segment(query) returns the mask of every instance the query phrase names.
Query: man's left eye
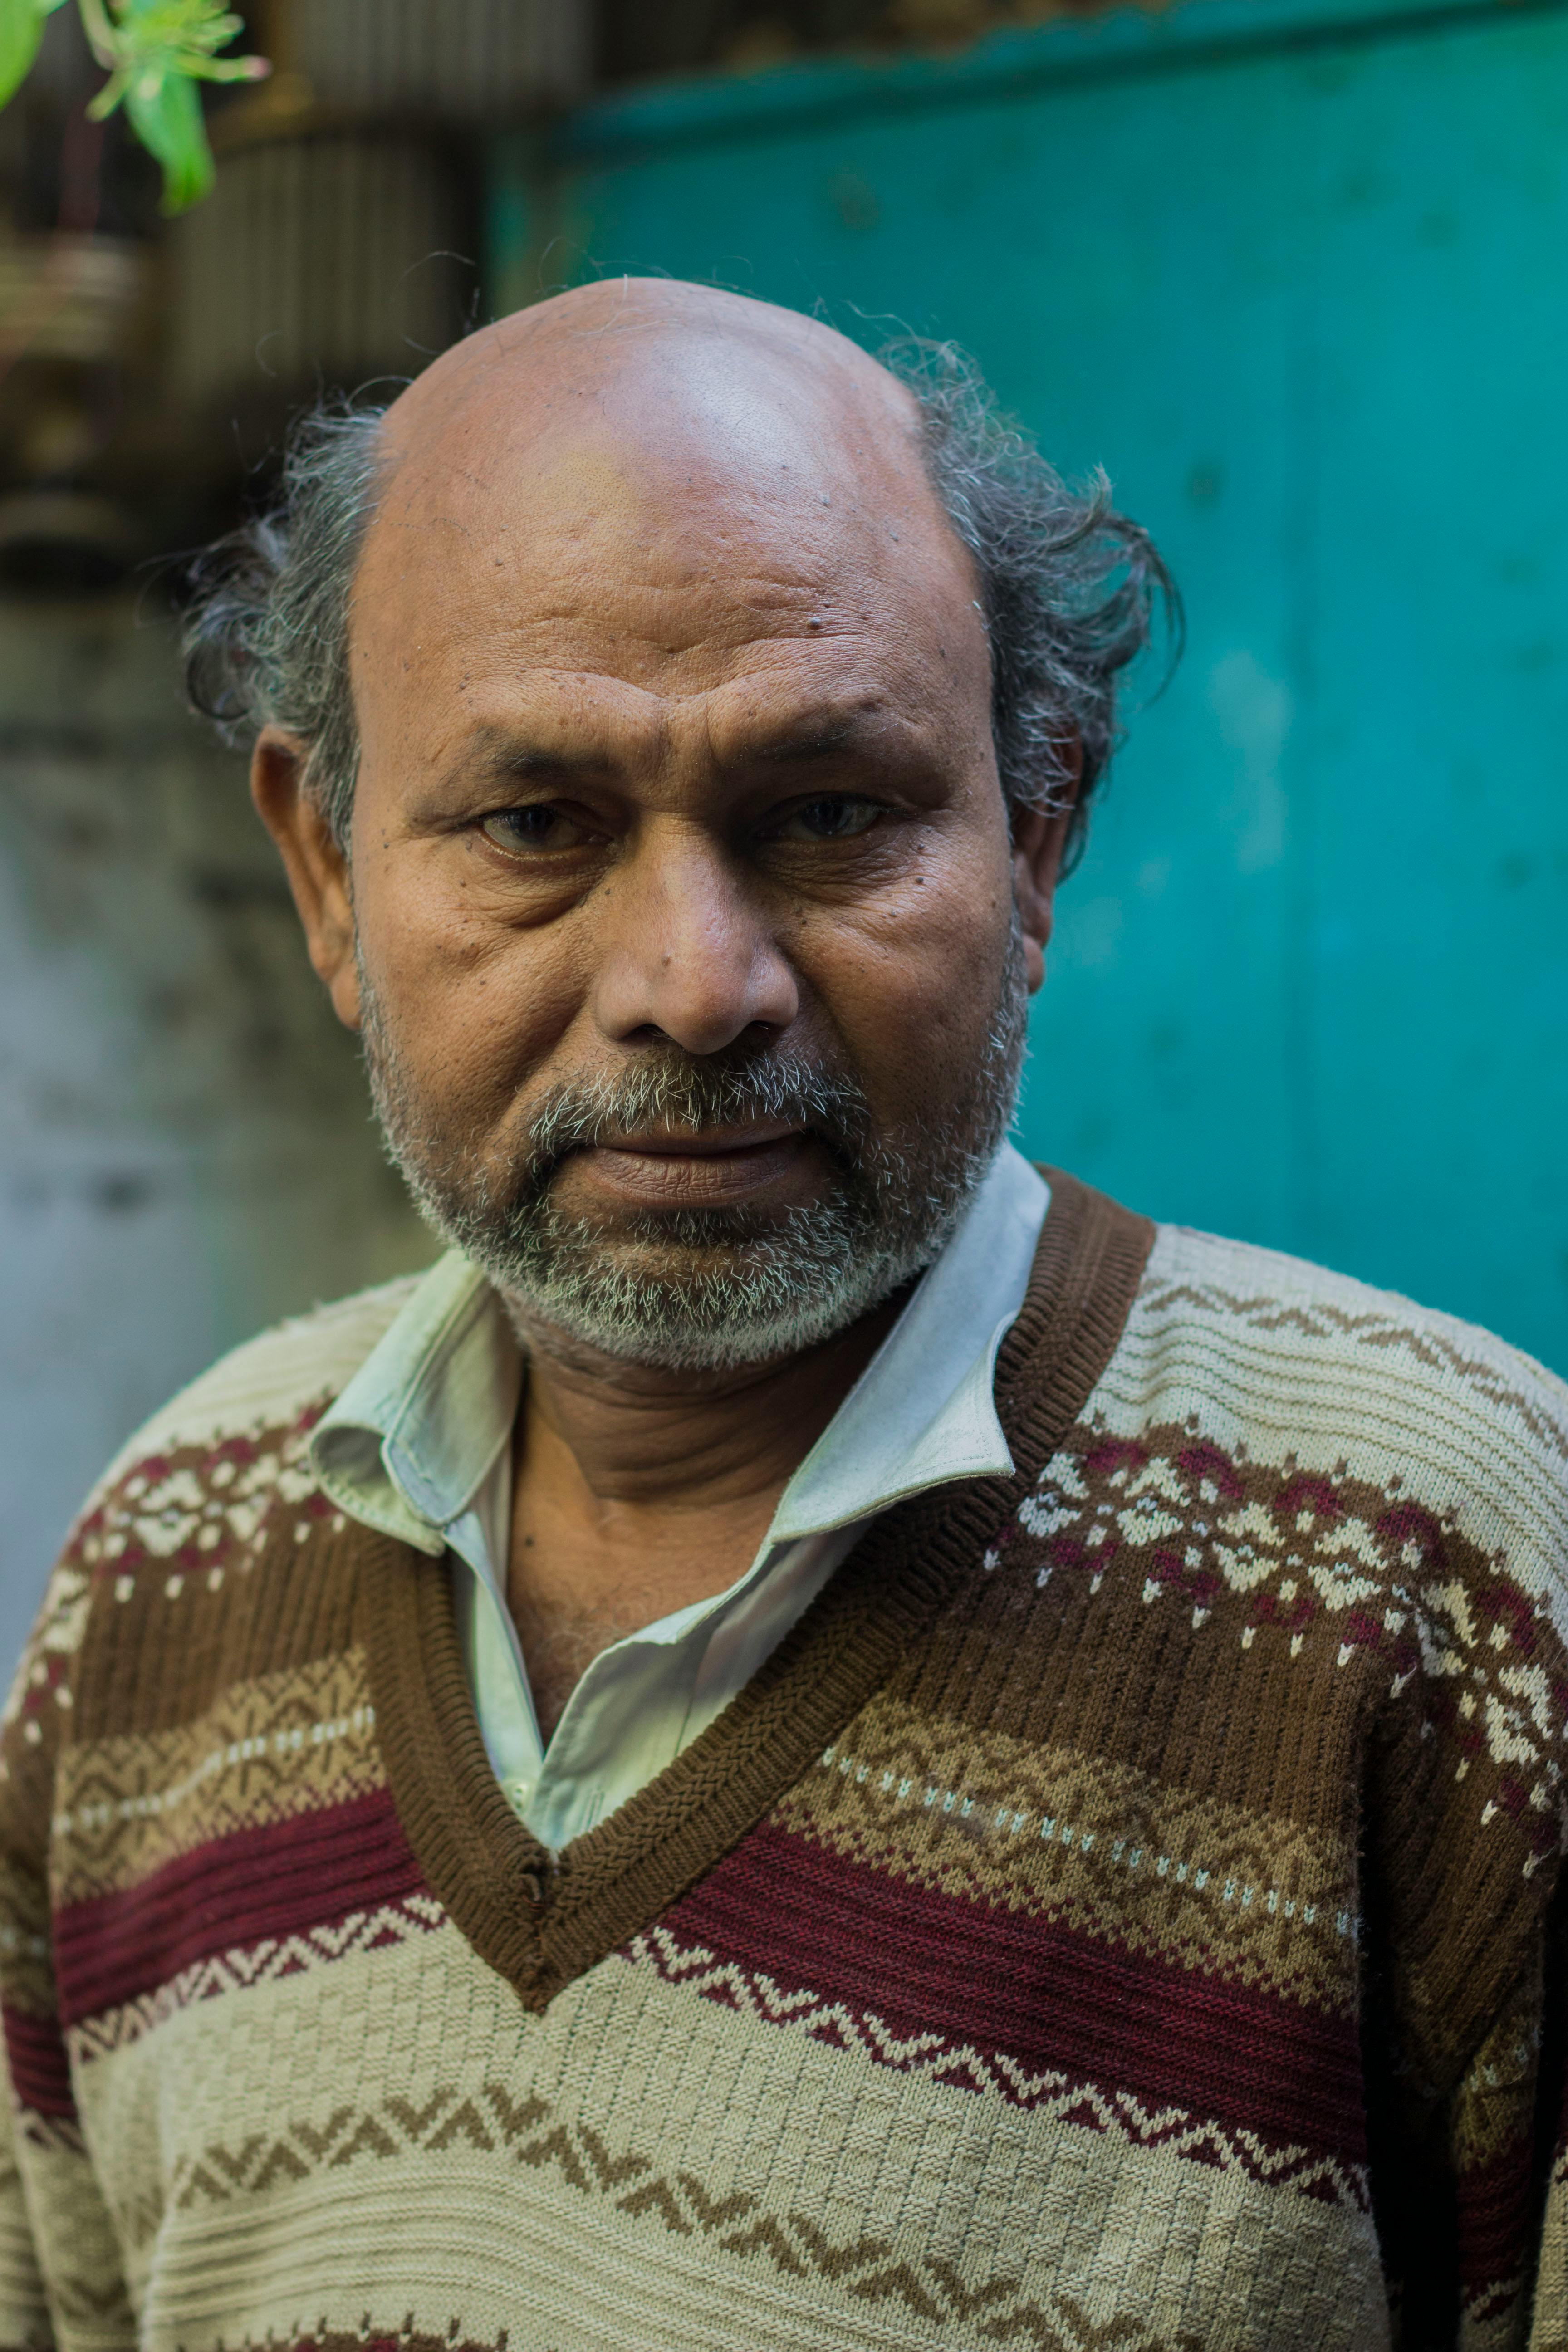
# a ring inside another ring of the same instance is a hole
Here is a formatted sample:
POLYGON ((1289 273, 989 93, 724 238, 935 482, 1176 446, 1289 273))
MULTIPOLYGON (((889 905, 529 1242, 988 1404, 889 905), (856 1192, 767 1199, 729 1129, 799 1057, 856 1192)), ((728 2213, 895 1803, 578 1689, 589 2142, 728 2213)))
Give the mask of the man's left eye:
POLYGON ((558 850, 577 847, 586 836, 584 828, 569 811, 551 803, 531 803, 498 811, 482 820, 480 830, 497 846, 514 855, 542 850, 558 850))
POLYGON ((826 842, 844 840, 864 833, 871 827, 882 813, 879 803, 858 796, 830 793, 796 805, 776 826, 773 837, 784 840, 826 842))

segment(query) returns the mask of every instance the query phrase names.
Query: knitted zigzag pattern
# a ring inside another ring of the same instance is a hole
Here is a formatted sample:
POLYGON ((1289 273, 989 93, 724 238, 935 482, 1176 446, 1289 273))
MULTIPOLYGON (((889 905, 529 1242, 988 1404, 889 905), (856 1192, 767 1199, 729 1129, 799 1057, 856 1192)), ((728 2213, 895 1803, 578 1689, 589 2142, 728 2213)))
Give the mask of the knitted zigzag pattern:
POLYGON ((1567 2341, 1560 1971, 1547 1927, 1562 1841, 1568 1396, 1546 1373, 1485 1337, 1282 1259, 1169 1230, 1149 1234, 1060 1180, 1065 1211, 998 1379, 1019 1475, 900 1507, 727 1715, 634 1802, 551 1866, 494 1790, 467 1700, 444 1570, 338 1518, 308 1474, 308 1432, 399 1304, 384 1292, 268 1337, 186 1394, 115 1466, 73 1533, 16 1681, 0 1753, 0 1958, 16 2146, 0 2171, 0 2345, 529 2352, 1020 2345, 1047 2352, 1366 2352, 1382 2345, 1546 2347, 1567 2341))

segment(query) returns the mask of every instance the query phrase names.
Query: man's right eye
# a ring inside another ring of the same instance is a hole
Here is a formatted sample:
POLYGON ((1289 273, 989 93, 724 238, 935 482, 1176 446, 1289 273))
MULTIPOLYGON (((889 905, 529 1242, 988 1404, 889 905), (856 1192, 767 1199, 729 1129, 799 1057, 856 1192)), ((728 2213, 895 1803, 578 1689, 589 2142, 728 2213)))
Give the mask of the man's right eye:
POLYGON ((553 803, 532 803, 495 812, 481 821, 480 830, 497 847, 512 854, 558 851, 578 847, 588 837, 585 826, 569 812, 553 803))

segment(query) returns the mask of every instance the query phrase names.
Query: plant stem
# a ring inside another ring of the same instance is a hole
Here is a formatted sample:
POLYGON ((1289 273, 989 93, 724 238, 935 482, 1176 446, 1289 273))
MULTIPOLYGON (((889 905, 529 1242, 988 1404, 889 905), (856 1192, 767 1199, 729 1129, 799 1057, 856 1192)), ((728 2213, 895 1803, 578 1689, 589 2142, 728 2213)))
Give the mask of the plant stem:
POLYGON ((104 0, 79 0, 79 13, 89 45, 98 62, 108 69, 118 62, 115 32, 104 6, 104 0))

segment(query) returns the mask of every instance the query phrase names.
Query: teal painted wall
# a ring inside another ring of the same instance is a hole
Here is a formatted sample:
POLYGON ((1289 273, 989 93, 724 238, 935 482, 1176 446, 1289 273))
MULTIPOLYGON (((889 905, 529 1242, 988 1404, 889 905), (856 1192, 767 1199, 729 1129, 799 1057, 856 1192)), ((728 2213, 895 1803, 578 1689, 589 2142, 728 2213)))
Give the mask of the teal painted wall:
POLYGON ((1483 9, 1331 26, 1308 10, 1200 0, 1167 17, 1029 36, 945 68, 811 68, 607 102, 567 125, 550 159, 512 150, 498 173, 492 224, 498 283, 513 298, 621 268, 712 278, 827 315, 869 341, 900 323, 963 341, 1063 467, 1105 463, 1121 500, 1164 546, 1186 594, 1191 640, 1178 680, 1140 717, 1062 911, 1022 1113, 1025 1142, 1149 1212, 1300 1252, 1487 1324, 1568 1370, 1568 18, 1483 9))

